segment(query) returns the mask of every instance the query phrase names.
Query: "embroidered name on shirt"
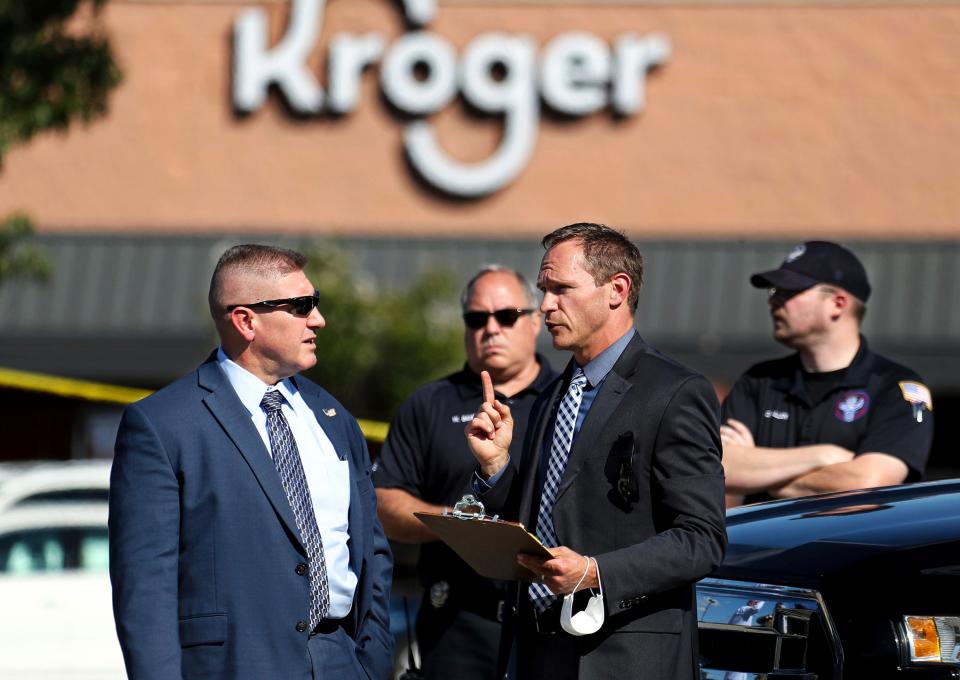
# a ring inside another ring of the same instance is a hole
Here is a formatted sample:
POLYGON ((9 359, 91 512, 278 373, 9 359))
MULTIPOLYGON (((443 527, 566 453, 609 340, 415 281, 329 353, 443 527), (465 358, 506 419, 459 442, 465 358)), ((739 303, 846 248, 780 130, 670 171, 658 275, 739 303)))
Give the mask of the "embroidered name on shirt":
POLYGON ((771 410, 766 410, 763 414, 764 418, 780 420, 789 420, 789 413, 785 411, 771 410))
POLYGON ((474 417, 474 413, 472 412, 470 413, 455 415, 451 416, 451 423, 467 423, 471 421, 474 417))

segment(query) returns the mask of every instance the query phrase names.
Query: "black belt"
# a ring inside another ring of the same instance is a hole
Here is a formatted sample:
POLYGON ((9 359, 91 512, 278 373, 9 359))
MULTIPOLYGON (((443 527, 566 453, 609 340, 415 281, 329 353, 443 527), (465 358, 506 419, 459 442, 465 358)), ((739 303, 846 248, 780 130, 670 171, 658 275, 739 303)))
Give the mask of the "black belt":
POLYGON ((310 635, 312 636, 320 634, 330 634, 336 632, 339 628, 344 628, 347 618, 345 617, 338 619, 322 619, 313 630, 310 635))
POLYGON ((494 622, 503 622, 506 609, 506 604, 504 599, 493 594, 488 589, 469 589, 465 586, 456 584, 449 586, 449 594, 443 603, 438 607, 434 607, 431 600, 429 587, 425 594, 423 607, 431 608, 440 611, 446 609, 467 611, 494 622))
POLYGON ((505 606, 505 600, 489 598, 483 599, 469 597, 464 599, 454 599, 454 606, 459 606, 460 609, 471 612, 489 620, 502 623, 504 618, 505 606))

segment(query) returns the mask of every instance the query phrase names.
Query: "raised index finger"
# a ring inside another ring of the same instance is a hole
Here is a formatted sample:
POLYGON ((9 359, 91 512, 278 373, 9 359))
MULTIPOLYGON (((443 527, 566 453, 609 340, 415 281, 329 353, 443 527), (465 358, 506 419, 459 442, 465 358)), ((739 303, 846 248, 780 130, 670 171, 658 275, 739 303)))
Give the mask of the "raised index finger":
POLYGON ((481 378, 484 402, 492 404, 495 400, 494 390, 491 378, 488 371, 485 370, 481 372, 481 378))

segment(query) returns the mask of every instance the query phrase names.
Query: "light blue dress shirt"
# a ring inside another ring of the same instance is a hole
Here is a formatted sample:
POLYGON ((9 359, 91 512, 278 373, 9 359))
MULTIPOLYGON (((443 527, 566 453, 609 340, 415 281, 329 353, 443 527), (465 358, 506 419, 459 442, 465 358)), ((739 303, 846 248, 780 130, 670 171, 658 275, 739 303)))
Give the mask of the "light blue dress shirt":
POLYGON ((330 593, 329 618, 343 618, 350 612, 358 579, 349 566, 349 527, 348 516, 351 488, 349 462, 339 456, 315 416, 291 380, 285 379, 275 386, 270 386, 230 359, 220 347, 217 357, 221 368, 251 417, 251 421, 262 438, 267 454, 271 455, 265 410, 259 405, 266 391, 277 388, 285 398, 282 411, 296 440, 322 540, 330 593))
MULTIPOLYGON (((625 334, 599 354, 583 368, 587 381, 582 397, 575 426, 572 447, 587 415, 606 378, 636 333, 635 329, 630 328, 625 334)), ((552 435, 555 418, 553 413, 548 431, 551 436, 544 436, 540 464, 538 468, 538 488, 542 488, 553 439, 552 435)), ((476 472, 473 481, 474 490, 478 493, 483 493, 494 486, 506 470, 506 466, 486 481, 476 472)))

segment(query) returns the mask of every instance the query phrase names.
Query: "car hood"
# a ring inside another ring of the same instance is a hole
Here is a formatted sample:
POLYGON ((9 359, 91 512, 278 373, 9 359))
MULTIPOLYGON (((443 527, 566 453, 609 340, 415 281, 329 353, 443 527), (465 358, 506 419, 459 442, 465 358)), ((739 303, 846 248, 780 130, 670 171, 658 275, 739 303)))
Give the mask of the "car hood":
POLYGON ((816 586, 826 577, 840 573, 870 573, 880 569, 889 574, 891 570, 916 565, 918 556, 931 553, 948 556, 938 562, 927 560, 923 566, 924 573, 960 576, 960 480, 943 481, 830 494, 794 500, 763 503, 730 510, 727 517, 729 543, 724 563, 714 574, 719 577, 816 586))

